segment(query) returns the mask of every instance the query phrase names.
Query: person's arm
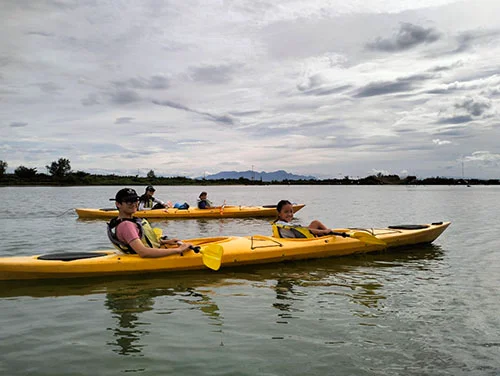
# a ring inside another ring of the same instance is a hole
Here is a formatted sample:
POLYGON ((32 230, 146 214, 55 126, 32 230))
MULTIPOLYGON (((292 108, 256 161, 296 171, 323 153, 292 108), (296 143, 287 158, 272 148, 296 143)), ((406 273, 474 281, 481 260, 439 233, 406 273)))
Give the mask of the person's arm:
POLYGON ((318 220, 314 220, 309 224, 308 228, 312 234, 316 235, 317 236, 321 236, 328 235, 332 230, 322 223, 322 222, 318 220))
POLYGON ((151 248, 144 245, 140 239, 136 238, 128 244, 140 257, 147 258, 155 258, 167 256, 176 254, 180 254, 188 250, 191 244, 187 243, 183 243, 177 247, 171 248, 151 248))
POLYGON ((161 200, 156 198, 157 197, 153 197, 153 208, 159 208, 159 206, 164 207, 162 208, 166 208, 169 206, 166 203, 161 200))
POLYGON ((333 231, 330 229, 322 229, 308 228, 310 232, 314 235, 319 236, 323 236, 327 235, 333 231))
POLYGON ((153 197, 153 203, 156 204, 158 203, 159 204, 166 206, 166 203, 159 199, 155 197, 153 197))

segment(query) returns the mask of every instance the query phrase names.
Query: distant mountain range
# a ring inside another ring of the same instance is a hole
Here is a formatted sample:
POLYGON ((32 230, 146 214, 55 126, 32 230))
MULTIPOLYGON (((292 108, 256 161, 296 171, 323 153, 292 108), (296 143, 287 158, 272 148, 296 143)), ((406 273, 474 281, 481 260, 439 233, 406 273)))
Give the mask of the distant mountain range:
MULTIPOLYGON (((246 171, 223 171, 216 174, 206 176, 205 179, 209 180, 226 179, 236 179, 243 178, 256 181, 270 182, 272 181, 295 180, 307 180, 316 179, 316 177, 312 176, 297 175, 281 170, 276 171, 272 172, 260 172, 248 170, 246 171)), ((204 178, 201 177, 197 179, 204 178)))

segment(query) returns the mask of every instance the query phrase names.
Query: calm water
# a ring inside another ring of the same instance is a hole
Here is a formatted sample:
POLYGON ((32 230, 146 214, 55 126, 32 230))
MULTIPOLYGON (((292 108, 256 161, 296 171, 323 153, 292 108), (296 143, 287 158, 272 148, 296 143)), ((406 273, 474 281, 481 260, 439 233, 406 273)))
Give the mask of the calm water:
MULTIPOLYGON (((282 187, 209 187, 209 199, 217 203, 249 205, 274 204, 282 198, 307 204, 296 216, 305 223, 316 217, 334 227, 372 227, 450 220, 452 225, 433 245, 379 254, 240 268, 107 279, 63 280, 54 282, 0 283, 0 374, 5 375, 164 375, 168 374, 191 375, 500 375, 500 227, 498 223, 500 187, 349 187, 286 186, 282 187)), ((0 198, 3 203, 0 215, 0 256, 29 255, 51 251, 80 251, 110 248, 103 221, 79 220, 72 209, 76 207, 111 207, 109 200, 120 187, 24 188, 0 188, 0 198)), ((184 238, 203 236, 270 234, 269 219, 164 220, 156 223, 169 234, 184 238)), ((155 195, 164 200, 194 203, 202 187, 159 187, 155 195)))

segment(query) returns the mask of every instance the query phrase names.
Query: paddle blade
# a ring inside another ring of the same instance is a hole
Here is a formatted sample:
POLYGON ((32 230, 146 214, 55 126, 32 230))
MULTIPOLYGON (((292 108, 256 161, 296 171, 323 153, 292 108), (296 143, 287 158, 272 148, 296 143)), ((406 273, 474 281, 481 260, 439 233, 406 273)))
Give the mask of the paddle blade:
POLYGON ((387 246, 387 243, 371 234, 364 232, 354 231, 356 232, 349 232, 348 235, 353 238, 355 238, 368 244, 379 245, 381 245, 385 247, 387 246))
POLYGON ((210 244, 206 246, 201 246, 200 251, 204 265, 213 270, 219 270, 221 264, 223 252, 223 246, 216 244, 210 244))

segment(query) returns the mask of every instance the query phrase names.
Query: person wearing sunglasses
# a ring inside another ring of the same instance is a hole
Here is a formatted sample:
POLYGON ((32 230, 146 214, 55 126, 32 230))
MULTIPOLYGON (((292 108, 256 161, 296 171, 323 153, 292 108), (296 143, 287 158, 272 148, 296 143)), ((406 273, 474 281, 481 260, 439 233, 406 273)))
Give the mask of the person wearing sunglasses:
POLYGON ((146 187, 145 192, 139 199, 139 205, 138 210, 146 210, 163 209, 168 207, 167 203, 164 202, 155 197, 154 198, 155 188, 150 185, 146 187))
POLYGON ((128 188, 123 188, 117 192, 115 198, 110 200, 114 201, 119 213, 118 217, 111 220, 108 224, 108 237, 115 247, 124 253, 135 254, 145 258, 155 258, 178 254, 188 251, 191 245, 190 243, 183 243, 177 238, 170 239, 163 237, 159 238, 147 220, 139 218, 133 217, 138 208, 139 197, 134 189, 128 188))

